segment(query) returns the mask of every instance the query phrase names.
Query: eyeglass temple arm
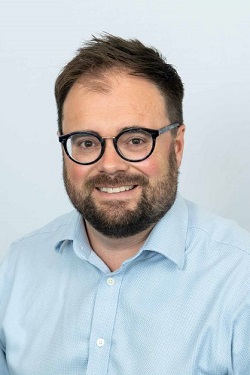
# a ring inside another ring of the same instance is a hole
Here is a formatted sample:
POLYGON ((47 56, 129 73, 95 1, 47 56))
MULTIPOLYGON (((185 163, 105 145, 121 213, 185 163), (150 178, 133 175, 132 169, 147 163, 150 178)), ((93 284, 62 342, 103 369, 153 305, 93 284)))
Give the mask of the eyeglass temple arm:
POLYGON ((176 122, 176 123, 171 124, 159 130, 159 135, 163 134, 164 133, 172 130, 180 126, 180 123, 176 122))

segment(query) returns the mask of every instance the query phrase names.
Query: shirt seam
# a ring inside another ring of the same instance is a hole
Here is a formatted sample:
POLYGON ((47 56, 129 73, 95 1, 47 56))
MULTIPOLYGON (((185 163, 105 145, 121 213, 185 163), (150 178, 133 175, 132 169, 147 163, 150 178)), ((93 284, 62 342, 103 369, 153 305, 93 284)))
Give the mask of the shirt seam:
POLYGON ((228 243, 230 242, 221 241, 215 238, 206 230, 202 228, 195 226, 188 226, 188 230, 193 229, 200 231, 206 234, 212 241, 217 243, 217 244, 229 246, 232 248, 234 248, 243 252, 249 256, 250 256, 250 253, 245 249, 236 245, 237 244, 228 243))
MULTIPOLYGON (((35 237, 41 235, 52 233, 55 233, 63 227, 68 226, 68 223, 66 223, 58 226, 57 228, 53 229, 53 228, 49 230, 50 229, 44 230, 39 230, 34 233, 31 233, 24 236, 15 242, 21 242, 23 240, 35 237)), ((60 241, 65 241, 63 240, 67 239, 67 236, 64 236, 60 241)))

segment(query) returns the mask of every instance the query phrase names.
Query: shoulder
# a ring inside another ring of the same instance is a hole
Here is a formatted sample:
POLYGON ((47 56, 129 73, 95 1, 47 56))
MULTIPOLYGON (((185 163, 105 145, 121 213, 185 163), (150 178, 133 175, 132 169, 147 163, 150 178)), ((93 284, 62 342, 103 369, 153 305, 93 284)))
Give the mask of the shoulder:
POLYGON ((18 240, 22 240, 40 235, 44 235, 43 234, 56 232, 61 229, 65 227, 68 227, 74 219, 78 216, 77 212, 74 210, 70 212, 60 216, 38 229, 31 232, 27 234, 20 239, 18 240))
POLYGON ((215 215, 208 213, 199 207, 195 204, 191 202, 186 200, 186 202, 188 209, 188 215, 189 219, 188 228, 189 238, 190 240, 199 237, 205 239, 215 246, 227 247, 229 249, 233 249, 240 253, 244 253, 250 256, 250 233, 241 227, 233 221, 225 219, 215 215))
POLYGON ((13 242, 8 252, 7 253, 6 258, 11 258, 13 261, 13 258, 27 255, 30 257, 32 253, 33 255, 42 251, 43 255, 47 251, 55 247, 57 243, 65 239, 74 237, 73 236, 76 224, 79 220, 79 215, 75 210, 68 213, 58 217, 52 221, 40 228, 36 230, 29 233, 13 242))
POLYGON ((76 211, 72 211, 68 213, 67 213, 56 218, 42 227, 27 234, 21 238, 14 242, 14 244, 16 244, 27 240, 30 239, 49 234, 50 235, 54 233, 61 233, 61 232, 65 233, 66 228, 67 229, 71 226, 73 221, 75 221, 78 216, 77 212, 76 211))

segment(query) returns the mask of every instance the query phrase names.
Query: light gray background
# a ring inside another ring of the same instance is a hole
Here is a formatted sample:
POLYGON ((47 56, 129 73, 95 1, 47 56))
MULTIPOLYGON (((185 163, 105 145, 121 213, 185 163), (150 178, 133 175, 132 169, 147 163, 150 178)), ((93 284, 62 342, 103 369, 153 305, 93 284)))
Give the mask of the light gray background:
POLYGON ((0 159, 1 177, 0 259, 13 240, 51 220, 55 217, 70 210, 71 206, 64 191, 61 174, 61 153, 56 134, 56 111, 53 94, 53 85, 59 70, 70 59, 83 40, 89 39, 91 35, 105 31, 125 37, 135 37, 147 44, 157 47, 177 69, 185 84, 184 118, 187 127, 185 153, 180 180, 180 191, 186 197, 198 203, 210 211, 236 221, 250 231, 249 195, 250 177, 250 88, 250 53, 249 42, 250 36, 249 1, 211 0, 206 2, 201 0, 178 1, 150 0, 71 1, 47 0, 17 1, 0 1, 0 37, 1 57, 0 61, 1 103, 0 117, 1 127, 0 159))

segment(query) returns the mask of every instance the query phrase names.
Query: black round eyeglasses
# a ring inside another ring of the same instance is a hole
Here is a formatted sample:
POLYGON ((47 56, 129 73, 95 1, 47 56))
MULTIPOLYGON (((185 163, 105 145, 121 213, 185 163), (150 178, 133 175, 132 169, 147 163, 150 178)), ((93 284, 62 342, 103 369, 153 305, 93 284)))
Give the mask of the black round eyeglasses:
POLYGON ((114 147, 119 156, 125 160, 131 162, 139 162, 145 160, 153 153, 155 146, 156 138, 162 134, 172 130, 180 126, 180 123, 174 123, 157 130, 144 128, 134 127, 123 130, 115 137, 101 137, 98 133, 86 131, 73 132, 68 134, 59 136, 59 142, 61 142, 66 153, 70 159, 76 163, 83 165, 87 165, 92 164, 100 160, 104 153, 106 144, 105 139, 112 139, 113 141, 114 147))

